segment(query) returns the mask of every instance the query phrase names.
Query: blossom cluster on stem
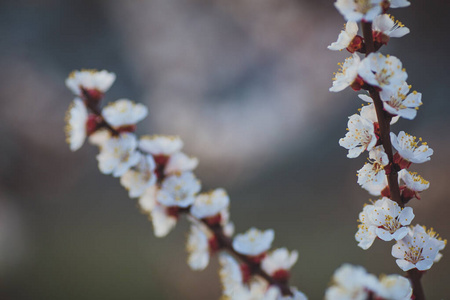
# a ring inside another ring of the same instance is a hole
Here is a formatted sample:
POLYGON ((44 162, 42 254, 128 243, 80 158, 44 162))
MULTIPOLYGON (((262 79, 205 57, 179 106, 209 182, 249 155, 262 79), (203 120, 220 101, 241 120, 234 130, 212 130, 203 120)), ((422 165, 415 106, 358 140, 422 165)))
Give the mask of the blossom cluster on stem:
MULTIPOLYGON (((357 96, 364 102, 361 108, 348 118, 346 135, 339 140, 339 145, 346 149, 348 159, 368 155, 368 160, 357 172, 357 183, 370 194, 379 198, 364 205, 355 237, 359 247, 366 250, 377 240, 394 242, 391 253, 400 269, 407 272, 406 277, 395 275, 376 277, 368 273, 361 267, 344 265, 335 272, 332 284, 325 293, 326 300, 387 300, 426 299, 420 280, 425 272, 441 259, 446 243, 432 228, 412 224, 415 216, 412 208, 405 206, 414 199, 421 200, 423 193, 431 184, 415 172, 410 171, 411 166, 429 161, 434 151, 423 140, 403 131, 391 132, 391 127, 401 119, 414 120, 422 103, 422 94, 412 89, 407 81, 408 75, 400 59, 394 56, 381 54, 380 50, 390 42, 391 38, 401 38, 411 31, 388 13, 389 9, 407 7, 411 3, 406 0, 335 0, 335 6, 347 22, 335 41, 327 47, 336 51, 346 50, 352 55, 339 64, 339 70, 335 73, 330 91, 337 92, 350 88, 361 93, 357 96)), ((137 126, 149 113, 146 106, 127 99, 121 99, 103 106, 104 96, 116 79, 115 74, 106 71, 82 70, 73 72, 65 82, 75 96, 66 114, 66 139, 72 152, 80 149, 86 140, 100 149, 97 159, 100 172, 120 179, 120 183, 128 192, 128 196, 137 200, 140 209, 152 223, 155 236, 164 237, 174 229, 183 214, 191 224, 186 245, 188 265, 194 270, 202 270, 207 267, 212 256, 217 255, 221 266, 219 273, 225 299, 240 300, 261 299, 270 300, 307 299, 304 294, 289 284, 290 271, 298 258, 298 252, 283 248, 271 249, 275 234, 272 229, 262 230, 252 227, 247 232, 235 235, 229 212, 230 199, 226 191, 220 188, 205 192, 194 172, 198 165, 198 159, 183 152, 183 142, 178 136, 152 135, 138 137, 135 133, 137 126)))
POLYGON ((246 233, 238 234, 233 238, 234 226, 230 219, 229 208, 230 200, 226 191, 221 188, 206 192, 201 192, 201 183, 194 172, 199 160, 182 152, 183 142, 178 136, 155 135, 138 137, 135 133, 138 123, 148 115, 148 110, 144 105, 136 103, 128 99, 120 99, 101 108, 102 101, 105 93, 115 81, 115 74, 105 71, 84 70, 73 72, 66 80, 67 87, 74 93, 75 97, 66 114, 66 135, 71 151, 77 151, 87 139, 100 150, 97 159, 100 172, 120 178, 120 183, 128 192, 129 198, 137 198, 140 210, 147 215, 152 223, 155 236, 164 237, 172 231, 182 215, 186 215, 191 225, 187 239, 188 265, 194 270, 202 270, 207 267, 212 256, 218 254, 222 268, 220 272, 224 296, 236 300, 258 299, 273 300, 306 300, 306 296, 295 288, 289 286, 290 270, 298 259, 298 251, 290 251, 285 248, 271 249, 275 234, 272 229, 262 230, 251 228, 246 233))
MULTIPOLYGON (((391 252, 402 271, 407 271, 413 287, 413 295, 391 298, 421 300, 425 298, 417 272, 423 272, 427 270, 443 256, 439 251, 444 249, 446 241, 441 239, 433 229, 428 230, 423 226, 411 224, 415 216, 411 207, 405 207, 407 203, 413 199, 421 199, 421 193, 430 187, 430 183, 415 172, 408 171, 412 165, 424 163, 430 160, 433 150, 421 139, 402 131, 397 134, 390 131, 390 127, 400 119, 414 120, 422 103, 422 94, 411 89, 411 85, 407 84, 408 75, 399 58, 383 54, 378 51, 389 42, 391 38, 400 38, 411 31, 392 16, 387 14, 388 9, 410 6, 407 0, 336 0, 335 6, 348 22, 337 38, 328 48, 332 50, 346 50, 351 53, 335 74, 330 92, 339 92, 349 87, 356 91, 367 91, 358 97, 366 103, 359 112, 349 117, 346 136, 339 140, 339 144, 348 150, 348 158, 356 158, 367 152, 369 160, 357 173, 357 183, 371 194, 380 198, 365 206, 359 216, 358 230, 355 237, 359 247, 366 250, 378 239, 384 241, 394 241, 391 252), (358 36, 359 28, 357 21, 361 24, 362 34, 358 36)), ((352 297, 328 296, 339 294, 331 287, 327 293, 328 299, 392 299, 386 296, 378 295, 371 286, 374 281, 362 275, 353 275, 359 278, 363 278, 364 284, 359 284, 352 297)), ((339 286, 349 289, 355 288, 346 286, 345 278, 342 274, 363 272, 345 267, 335 275, 339 286)))

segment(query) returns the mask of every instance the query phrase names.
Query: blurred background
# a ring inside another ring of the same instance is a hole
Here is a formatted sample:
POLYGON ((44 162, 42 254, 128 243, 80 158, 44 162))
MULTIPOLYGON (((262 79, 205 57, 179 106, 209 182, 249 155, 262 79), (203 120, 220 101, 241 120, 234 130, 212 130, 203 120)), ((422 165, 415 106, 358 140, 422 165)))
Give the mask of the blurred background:
MULTIPOLYGON (((185 140, 185 151, 200 158, 197 174, 206 190, 217 187, 227 188, 232 200, 231 215, 239 233, 252 226, 276 229, 275 246, 298 250, 300 254, 291 282, 313 299, 321 299, 335 269, 345 262, 364 265, 371 273, 401 273, 390 253, 391 244, 378 241, 367 251, 360 250, 354 240, 358 215, 370 196, 357 185, 355 174, 366 158, 346 159, 346 150, 338 146, 338 139, 344 135, 347 119, 362 103, 350 89, 338 94, 328 92, 333 73, 348 54, 328 51, 325 47, 335 40, 344 23, 342 16, 334 9, 332 0, 153 0, 143 1, 47 0, 35 1, 1 0, 0 8, 0 299, 16 300, 66 299, 218 299, 221 293, 216 259, 204 272, 191 272, 186 263, 185 240, 188 229, 186 221, 181 221, 174 232, 164 239, 154 238, 150 224, 115 178, 103 175, 97 170, 96 149, 87 145, 74 154, 69 151, 63 132, 65 111, 73 97, 65 87, 64 80, 73 69, 88 68, 106 69, 117 73, 117 81, 105 98, 109 101, 127 97, 149 106, 149 117, 139 125, 138 134, 178 134, 185 140)), ((434 227, 443 237, 450 238, 449 214, 450 140, 450 103, 446 86, 450 79, 448 24, 450 2, 417 0, 411 7, 391 11, 412 31, 405 38, 392 39, 387 52, 401 58, 409 74, 408 82, 423 95, 424 104, 414 122, 402 120, 393 127, 394 133, 403 130, 424 138, 435 151, 431 162, 411 168, 432 183, 430 189, 422 194, 422 201, 412 201, 416 216, 414 222, 434 227)), ((422 280, 429 299, 441 299, 450 294, 450 256, 447 248, 442 259, 422 280)))

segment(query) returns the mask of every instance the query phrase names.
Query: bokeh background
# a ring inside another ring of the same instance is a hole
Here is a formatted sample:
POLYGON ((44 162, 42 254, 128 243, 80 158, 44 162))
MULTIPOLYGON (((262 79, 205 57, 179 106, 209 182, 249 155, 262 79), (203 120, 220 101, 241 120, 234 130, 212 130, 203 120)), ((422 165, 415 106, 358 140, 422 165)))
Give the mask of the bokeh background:
MULTIPOLYGON (((335 40, 344 22, 330 0, 150 0, 146 1, 48 0, 33 1, 1 0, 0 8, 0 300, 83 299, 219 299, 220 293, 216 259, 204 272, 193 272, 186 266, 185 241, 188 223, 181 221, 174 232, 164 239, 154 238, 150 224, 116 179, 99 173, 95 159, 96 149, 87 145, 74 154, 70 152, 63 133, 65 111, 73 97, 64 85, 64 80, 72 69, 89 68, 106 69, 117 73, 117 82, 106 96, 109 101, 125 97, 144 103, 149 107, 149 117, 139 125, 139 133, 178 134, 184 139, 186 152, 199 157, 200 163, 197 173, 206 189, 224 186, 232 197, 231 215, 239 233, 251 226, 276 229, 275 247, 285 246, 300 251, 299 260, 293 271, 292 282, 313 299, 321 299, 334 270, 344 262, 364 265, 371 273, 401 273, 390 254, 391 244, 378 241, 367 252, 358 248, 354 239, 358 214, 370 196, 357 185, 355 173, 365 161, 365 157, 349 160, 337 140, 345 134, 347 119, 362 103, 350 89, 336 95, 328 92, 332 74, 347 54, 328 51, 325 47, 335 40)), ((414 121, 402 120, 393 127, 394 132, 405 130, 425 139, 435 151, 431 162, 412 167, 432 183, 420 201, 411 201, 417 215, 413 222, 433 227, 444 237, 450 238, 449 216, 450 134, 448 83, 450 79, 448 20, 450 2, 416 0, 411 7, 391 11, 413 32, 400 40, 393 39, 386 51, 401 58, 409 74, 409 83, 423 94, 424 105, 414 121)), ((428 299, 441 299, 450 295, 450 261, 447 249, 442 260, 423 279, 428 299)))

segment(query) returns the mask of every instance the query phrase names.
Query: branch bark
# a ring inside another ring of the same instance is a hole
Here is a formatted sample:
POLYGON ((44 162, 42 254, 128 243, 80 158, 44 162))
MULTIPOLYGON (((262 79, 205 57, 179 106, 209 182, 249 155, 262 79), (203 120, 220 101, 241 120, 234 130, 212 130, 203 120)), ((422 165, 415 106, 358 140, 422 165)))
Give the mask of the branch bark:
MULTIPOLYGON (((379 125, 381 142, 389 159, 390 168, 390 172, 387 176, 391 200, 397 202, 399 206, 403 208, 405 206, 401 198, 400 190, 398 182, 398 171, 394 165, 393 160, 393 151, 390 136, 390 124, 392 117, 384 110, 382 101, 378 92, 377 89, 371 86, 369 90, 370 95, 373 100, 375 107, 379 125)), ((415 299, 416 300, 426 300, 420 279, 422 275, 417 269, 413 269, 408 272, 408 276, 411 282, 415 299)), ((372 23, 362 21, 362 29, 366 48, 366 58, 370 53, 375 52, 372 30, 372 23)))
MULTIPOLYGON (((393 160, 393 153, 390 135, 390 128, 391 116, 384 110, 382 101, 378 91, 373 87, 369 87, 369 93, 373 101, 376 111, 380 132, 380 138, 385 151, 388 157, 390 166, 390 172, 387 176, 390 193, 390 198, 403 208, 404 204, 401 198, 399 185, 398 182, 398 170, 394 167, 393 160)), ((368 22, 362 22, 362 27, 366 49, 366 58, 370 53, 375 52, 374 43, 372 32, 372 23, 368 22)))

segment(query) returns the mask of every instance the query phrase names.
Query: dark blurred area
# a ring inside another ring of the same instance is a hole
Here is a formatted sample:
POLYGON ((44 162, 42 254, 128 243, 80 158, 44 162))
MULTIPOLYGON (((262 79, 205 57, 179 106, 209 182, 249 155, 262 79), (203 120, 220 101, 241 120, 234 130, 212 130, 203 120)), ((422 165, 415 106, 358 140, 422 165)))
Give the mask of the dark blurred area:
MULTIPOLYGON (((345 134, 347 119, 362 103, 350 89, 336 95, 328 92, 332 74, 348 54, 328 51, 326 47, 337 38, 344 22, 331 1, 283 0, 240 0, 58 1, 47 0, 35 1, 2 0, 0 7, 0 300, 78 299, 218 299, 221 293, 216 259, 204 272, 192 272, 186 264, 185 240, 188 229, 186 221, 181 221, 174 232, 164 239, 154 238, 150 224, 116 179, 99 173, 95 157, 96 149, 88 145, 72 154, 63 137, 64 115, 73 95, 64 87, 64 80, 73 69, 90 68, 105 69, 117 73, 117 81, 106 97, 108 101, 127 97, 149 106, 149 117, 139 125, 138 133, 178 134, 184 139, 186 152, 200 158, 197 174, 206 189, 224 186, 231 196, 231 216, 239 233, 251 226, 276 229, 275 246, 298 250, 300 254, 291 282, 312 299, 321 299, 334 270, 344 262, 363 265, 371 273, 401 273, 390 253, 392 244, 378 241, 367 251, 360 250, 354 240, 359 212, 371 197, 357 185, 355 173, 363 165, 365 158, 349 160, 337 140, 345 134)), ((392 39, 388 48, 382 51, 399 57, 408 71, 408 82, 423 95, 423 105, 414 121, 402 120, 393 127, 394 133, 403 130, 424 138, 435 151, 431 162, 411 168, 432 183, 430 189, 422 194, 422 201, 412 201, 416 216, 414 222, 433 227, 445 238, 450 239, 448 191, 450 172, 450 122, 447 84, 450 80, 450 43, 448 39, 450 2, 417 0, 408 8, 391 11, 412 31, 402 39, 392 39)), ((450 294, 450 259, 446 248, 443 259, 425 275, 423 281, 428 299, 442 299, 450 294)))

